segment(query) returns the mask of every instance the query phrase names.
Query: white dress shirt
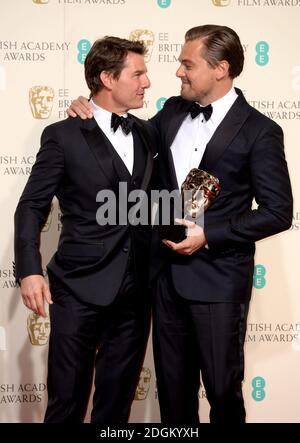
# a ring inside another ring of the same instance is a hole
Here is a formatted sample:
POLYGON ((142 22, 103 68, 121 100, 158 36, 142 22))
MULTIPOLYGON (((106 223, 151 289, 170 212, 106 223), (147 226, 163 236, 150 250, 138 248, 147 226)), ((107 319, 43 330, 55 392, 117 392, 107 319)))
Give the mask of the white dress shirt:
POLYGON ((190 114, 187 115, 182 124, 171 146, 171 149, 179 190, 183 182, 192 168, 198 168, 204 153, 207 144, 210 140, 218 126, 221 122, 238 96, 233 86, 232 89, 224 96, 211 104, 213 108, 212 114, 208 122, 204 118, 203 113, 200 113, 196 118, 192 119, 190 114))
MULTIPOLYGON (((131 132, 127 135, 123 132, 121 127, 119 126, 115 133, 111 127, 111 117, 112 113, 102 108, 95 104, 91 98, 91 102, 93 107, 94 118, 101 129, 107 137, 127 168, 131 176, 133 171, 134 156, 134 152, 133 137, 131 132)), ((124 114, 123 117, 127 117, 127 114, 124 114)))

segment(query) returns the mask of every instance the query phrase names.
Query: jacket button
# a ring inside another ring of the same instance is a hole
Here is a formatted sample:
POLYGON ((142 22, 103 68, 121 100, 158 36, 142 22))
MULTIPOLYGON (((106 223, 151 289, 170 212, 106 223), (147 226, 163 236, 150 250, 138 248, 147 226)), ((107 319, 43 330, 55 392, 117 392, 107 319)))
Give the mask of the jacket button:
POLYGON ((129 247, 124 247, 123 250, 123 252, 127 253, 129 249, 127 248, 129 247))

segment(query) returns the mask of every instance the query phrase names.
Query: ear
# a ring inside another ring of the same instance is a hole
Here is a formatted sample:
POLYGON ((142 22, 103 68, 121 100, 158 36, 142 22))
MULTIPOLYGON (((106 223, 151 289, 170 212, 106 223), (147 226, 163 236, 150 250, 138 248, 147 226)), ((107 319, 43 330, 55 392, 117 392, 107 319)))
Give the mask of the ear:
POLYGON ((113 74, 111 72, 107 71, 102 71, 100 74, 100 78, 104 86, 105 87, 110 90, 111 90, 113 82, 114 82, 113 74))
POLYGON ((229 65, 228 61, 224 60, 220 61, 216 69, 216 76, 217 80, 220 80, 229 76, 229 65))

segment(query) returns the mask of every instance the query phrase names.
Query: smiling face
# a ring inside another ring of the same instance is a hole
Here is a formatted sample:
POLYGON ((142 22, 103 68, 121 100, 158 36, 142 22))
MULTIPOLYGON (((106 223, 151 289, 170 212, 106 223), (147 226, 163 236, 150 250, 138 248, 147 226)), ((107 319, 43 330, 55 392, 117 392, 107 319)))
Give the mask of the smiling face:
POLYGON ((201 39, 186 42, 183 47, 179 58, 180 66, 176 73, 177 77, 181 79, 182 84, 181 89, 181 96, 187 100, 196 101, 203 105, 213 102, 211 98, 214 94, 217 83, 218 73, 218 67, 213 67, 209 65, 207 61, 203 58, 202 54, 204 50, 204 46, 201 39))
POLYGON ((121 72, 119 78, 113 78, 112 74, 110 79, 111 99, 111 103, 116 111, 114 112, 126 112, 130 109, 142 108, 143 104, 145 89, 149 88, 150 84, 144 59, 144 56, 133 52, 129 52, 125 60, 124 67, 121 72))

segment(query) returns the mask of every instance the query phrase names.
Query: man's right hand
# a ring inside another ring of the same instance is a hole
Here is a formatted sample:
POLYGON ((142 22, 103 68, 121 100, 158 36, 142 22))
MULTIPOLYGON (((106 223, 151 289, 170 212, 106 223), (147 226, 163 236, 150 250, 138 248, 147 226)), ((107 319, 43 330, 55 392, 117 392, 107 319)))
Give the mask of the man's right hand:
POLYGON ((47 317, 44 304, 45 298, 49 305, 53 303, 50 292, 49 287, 46 282, 43 276, 39 275, 32 275, 22 278, 21 283, 21 293, 23 301, 26 307, 30 309, 40 316, 47 317))
POLYGON ((92 118, 93 116, 93 111, 92 106, 88 99, 82 96, 79 96, 78 99, 74 100, 71 102, 71 106, 68 108, 66 112, 67 112, 68 116, 73 117, 79 116, 81 119, 92 118))

